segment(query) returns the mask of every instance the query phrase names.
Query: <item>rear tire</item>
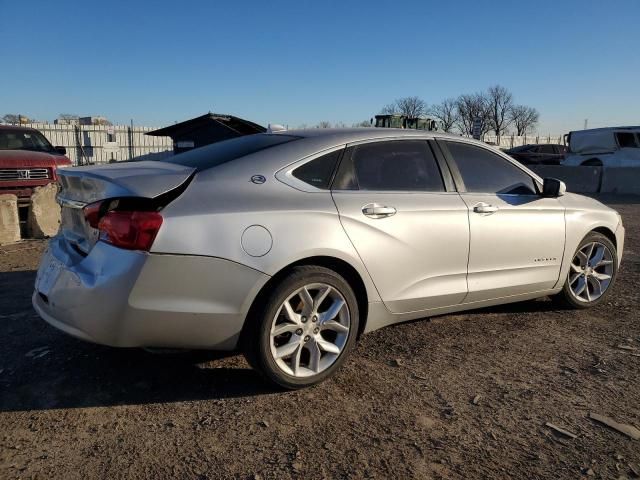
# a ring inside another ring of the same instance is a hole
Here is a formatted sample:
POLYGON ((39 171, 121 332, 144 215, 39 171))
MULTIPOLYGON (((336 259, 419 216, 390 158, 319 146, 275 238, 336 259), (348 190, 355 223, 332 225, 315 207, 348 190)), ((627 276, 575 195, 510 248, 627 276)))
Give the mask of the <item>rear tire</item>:
POLYGON ((268 295, 259 307, 252 309, 244 336, 243 349, 248 362, 268 380, 287 389, 299 389, 319 383, 334 374, 341 366, 356 343, 359 325, 358 305, 354 292, 345 279, 332 270, 317 266, 300 266, 294 268, 268 295))
POLYGON ((605 236, 596 232, 591 232, 582 240, 573 255, 570 268, 561 292, 552 298, 557 304, 578 309, 590 308, 599 304, 605 299, 614 284, 617 274, 617 253, 614 244, 605 236))

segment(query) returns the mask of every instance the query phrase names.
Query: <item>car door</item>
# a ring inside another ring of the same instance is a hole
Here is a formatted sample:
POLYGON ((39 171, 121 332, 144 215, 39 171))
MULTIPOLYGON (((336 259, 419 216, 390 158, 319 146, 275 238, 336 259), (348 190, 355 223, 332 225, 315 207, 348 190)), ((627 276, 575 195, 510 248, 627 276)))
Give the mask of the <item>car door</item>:
POLYGON ((466 278, 469 236, 467 207, 453 187, 451 176, 440 152, 435 152, 425 139, 401 139, 364 142, 348 145, 332 186, 332 194, 344 229, 364 263, 386 307, 393 313, 403 313, 459 304, 467 294, 466 278))
POLYGON ((544 198, 538 192, 539 188, 531 175, 515 163, 487 148, 468 142, 448 140, 439 142, 448 161, 462 199, 466 203, 469 212, 470 242, 468 273, 468 294, 464 302, 473 302, 547 290, 553 288, 558 279, 564 250, 565 236, 564 208, 556 198, 544 198))

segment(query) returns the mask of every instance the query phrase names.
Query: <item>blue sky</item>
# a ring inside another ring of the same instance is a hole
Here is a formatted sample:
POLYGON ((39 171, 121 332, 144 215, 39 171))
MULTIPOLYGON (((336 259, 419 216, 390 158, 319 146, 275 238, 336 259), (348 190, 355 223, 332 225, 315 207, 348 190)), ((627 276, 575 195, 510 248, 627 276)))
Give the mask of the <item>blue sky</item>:
POLYGON ((526 2, 500 1, 313 1, 135 1, 33 1, 0 0, 0 113, 22 113, 39 119, 52 120, 60 113, 103 114, 115 122, 161 126, 211 111, 235 114, 263 124, 277 122, 294 126, 322 121, 351 123, 371 118, 384 105, 401 96, 418 95, 431 104, 459 94, 475 92, 497 83, 511 89, 517 102, 537 107, 541 114, 540 133, 561 133, 582 127, 585 117, 593 127, 617 124, 640 124, 640 1, 563 0, 526 2))

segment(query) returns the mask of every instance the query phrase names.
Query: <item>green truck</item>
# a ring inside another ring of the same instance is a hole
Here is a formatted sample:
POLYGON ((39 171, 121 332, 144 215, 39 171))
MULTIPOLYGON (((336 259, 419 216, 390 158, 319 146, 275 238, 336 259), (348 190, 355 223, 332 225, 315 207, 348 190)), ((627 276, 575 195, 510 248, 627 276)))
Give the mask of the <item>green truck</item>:
POLYGON ((415 117, 413 118, 398 114, 381 114, 375 116, 375 127, 384 128, 400 128, 432 131, 437 129, 437 124, 435 120, 427 117, 415 117))

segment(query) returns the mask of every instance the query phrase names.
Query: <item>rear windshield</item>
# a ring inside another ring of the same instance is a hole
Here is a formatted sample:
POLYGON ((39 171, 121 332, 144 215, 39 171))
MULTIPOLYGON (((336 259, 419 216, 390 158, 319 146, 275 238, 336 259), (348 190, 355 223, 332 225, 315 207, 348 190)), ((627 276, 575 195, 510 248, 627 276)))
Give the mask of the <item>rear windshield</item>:
POLYGON ((299 139, 300 137, 288 135, 276 134, 253 134, 219 142, 176 155, 165 160, 167 162, 195 168, 199 171, 220 165, 235 159, 263 150, 299 139))

